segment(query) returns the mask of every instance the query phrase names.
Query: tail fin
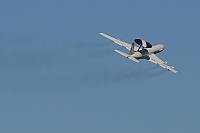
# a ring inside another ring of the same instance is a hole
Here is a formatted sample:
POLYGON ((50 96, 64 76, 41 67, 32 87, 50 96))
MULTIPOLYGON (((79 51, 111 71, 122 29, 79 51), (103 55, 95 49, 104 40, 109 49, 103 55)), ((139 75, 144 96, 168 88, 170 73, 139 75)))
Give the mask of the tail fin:
POLYGON ((129 55, 133 55, 134 53, 134 41, 131 46, 131 48, 129 54, 129 55))

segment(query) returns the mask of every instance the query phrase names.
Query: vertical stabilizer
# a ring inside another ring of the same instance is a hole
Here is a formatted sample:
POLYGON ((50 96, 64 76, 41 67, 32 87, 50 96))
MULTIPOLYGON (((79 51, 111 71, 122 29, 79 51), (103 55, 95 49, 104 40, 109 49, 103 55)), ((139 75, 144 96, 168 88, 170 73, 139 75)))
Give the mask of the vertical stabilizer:
POLYGON ((133 55, 134 53, 134 41, 131 46, 131 48, 129 54, 129 55, 133 55))

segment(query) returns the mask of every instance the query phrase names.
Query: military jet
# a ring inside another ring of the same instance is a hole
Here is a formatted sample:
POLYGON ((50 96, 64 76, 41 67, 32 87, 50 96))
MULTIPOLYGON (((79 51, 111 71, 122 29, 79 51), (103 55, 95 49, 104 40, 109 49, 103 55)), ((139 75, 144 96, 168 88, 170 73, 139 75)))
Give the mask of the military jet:
POLYGON ((168 70, 174 73, 177 73, 173 66, 169 66, 167 62, 162 61, 156 54, 162 52, 164 49, 164 45, 162 44, 158 44, 153 46, 148 42, 144 40, 140 39, 135 39, 133 43, 131 44, 129 44, 120 40, 120 39, 112 37, 103 33, 101 33, 99 34, 111 40, 115 43, 126 48, 128 51, 129 49, 129 54, 127 54, 123 52, 118 50, 113 50, 116 52, 121 55, 138 63, 139 61, 139 59, 145 59, 153 63, 157 64, 163 68, 168 70), (139 44, 139 47, 135 46, 135 42, 138 46, 139 44))

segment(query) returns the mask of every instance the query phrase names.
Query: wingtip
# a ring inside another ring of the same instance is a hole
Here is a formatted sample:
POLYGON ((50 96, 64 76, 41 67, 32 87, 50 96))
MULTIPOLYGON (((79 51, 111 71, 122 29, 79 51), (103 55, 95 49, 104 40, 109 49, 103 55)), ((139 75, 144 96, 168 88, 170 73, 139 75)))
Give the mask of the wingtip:
POLYGON ((105 34, 101 32, 98 34, 102 35, 105 34))

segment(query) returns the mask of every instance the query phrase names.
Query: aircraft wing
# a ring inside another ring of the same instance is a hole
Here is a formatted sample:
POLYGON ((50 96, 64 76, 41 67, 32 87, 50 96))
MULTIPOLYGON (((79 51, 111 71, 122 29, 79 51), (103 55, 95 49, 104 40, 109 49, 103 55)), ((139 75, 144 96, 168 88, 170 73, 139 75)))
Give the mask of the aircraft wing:
POLYGON ((140 61, 138 60, 132 56, 128 55, 129 54, 123 53, 124 52, 117 50, 113 50, 116 52, 127 58, 128 58, 138 63, 140 61))
POLYGON ((111 40, 115 43, 121 46, 123 46, 127 49, 130 50, 131 48, 131 44, 129 44, 120 40, 120 39, 115 38, 110 36, 103 33, 101 33, 99 34, 111 40))
POLYGON ((167 62, 162 61, 161 59, 154 54, 150 54, 152 55, 149 55, 149 61, 153 63, 158 64, 162 67, 169 70, 170 71, 175 72, 173 73, 177 73, 177 72, 174 68, 173 66, 169 66, 167 63, 167 62))

